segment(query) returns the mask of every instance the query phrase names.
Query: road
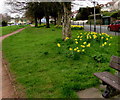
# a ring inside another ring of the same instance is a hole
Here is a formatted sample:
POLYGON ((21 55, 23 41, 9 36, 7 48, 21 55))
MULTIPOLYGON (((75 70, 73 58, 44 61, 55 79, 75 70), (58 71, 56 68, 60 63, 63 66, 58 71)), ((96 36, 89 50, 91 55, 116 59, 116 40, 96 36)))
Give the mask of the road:
MULTIPOLYGON (((105 26, 102 25, 101 27, 101 31, 102 33, 106 33, 110 35, 120 35, 120 32, 116 32, 110 31, 107 30, 107 26, 103 25, 105 26)), ((84 29, 87 31, 90 31, 90 25, 84 25, 84 29)), ((96 32, 100 33, 100 25, 97 25, 96 28, 96 32)), ((94 31, 94 25, 91 25, 91 31, 94 31)))

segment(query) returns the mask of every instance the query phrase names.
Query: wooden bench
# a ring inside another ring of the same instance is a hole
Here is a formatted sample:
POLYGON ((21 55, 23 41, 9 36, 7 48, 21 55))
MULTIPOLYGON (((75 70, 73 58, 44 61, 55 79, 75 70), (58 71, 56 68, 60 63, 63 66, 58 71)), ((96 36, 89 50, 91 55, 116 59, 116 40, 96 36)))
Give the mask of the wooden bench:
MULTIPOLYGON (((115 95, 115 94, 120 92, 120 76, 111 74, 112 73, 106 72, 97 72, 99 73, 94 73, 94 75, 100 79, 101 81, 102 79, 103 85, 107 85, 106 89, 103 93, 102 95, 104 98, 108 98, 114 95, 115 95)), ((120 57, 114 56, 112 56, 111 59, 110 63, 110 67, 115 69, 119 72, 117 73, 120 73, 120 57)))

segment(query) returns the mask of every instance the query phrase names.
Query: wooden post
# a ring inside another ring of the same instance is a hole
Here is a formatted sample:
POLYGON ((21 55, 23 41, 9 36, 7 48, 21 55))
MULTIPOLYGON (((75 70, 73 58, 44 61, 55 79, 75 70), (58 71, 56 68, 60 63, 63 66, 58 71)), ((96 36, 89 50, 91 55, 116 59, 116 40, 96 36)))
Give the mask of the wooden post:
POLYGON ((90 22, 90 33, 91 31, 91 20, 90 22))

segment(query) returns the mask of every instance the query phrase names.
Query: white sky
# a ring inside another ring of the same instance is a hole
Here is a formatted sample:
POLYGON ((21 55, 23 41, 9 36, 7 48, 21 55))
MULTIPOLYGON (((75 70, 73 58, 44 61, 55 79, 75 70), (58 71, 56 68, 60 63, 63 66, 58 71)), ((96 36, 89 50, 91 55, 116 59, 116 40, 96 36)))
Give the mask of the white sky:
POLYGON ((3 13, 5 11, 4 6, 4 0, 1 0, 0 3, 0 13, 3 13))
MULTIPOLYGON (((76 0, 76 1, 73 2, 77 4, 78 5, 75 5, 72 9, 72 11, 77 10, 81 7, 83 7, 90 6, 90 7, 94 5, 90 2, 94 0, 76 0)), ((7 11, 8 7, 5 5, 5 1, 7 0, 0 0, 0 13, 8 13, 10 16, 15 17, 16 14, 13 14, 9 13, 8 9, 7 11)), ((95 0, 96 1, 100 3, 100 4, 104 4, 113 0, 95 0)))

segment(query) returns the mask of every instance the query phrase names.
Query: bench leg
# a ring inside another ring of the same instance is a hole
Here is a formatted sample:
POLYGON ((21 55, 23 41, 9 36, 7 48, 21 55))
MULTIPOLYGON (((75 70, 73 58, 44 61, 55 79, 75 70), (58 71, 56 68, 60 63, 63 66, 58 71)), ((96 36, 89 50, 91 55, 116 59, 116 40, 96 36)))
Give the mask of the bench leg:
POLYGON ((109 98, 110 96, 110 89, 108 85, 107 85, 106 89, 103 93, 102 96, 105 98, 109 98))
POLYGON ((103 93, 102 95, 104 98, 108 98, 112 96, 116 93, 116 89, 115 89, 109 85, 107 85, 106 89, 103 93))

